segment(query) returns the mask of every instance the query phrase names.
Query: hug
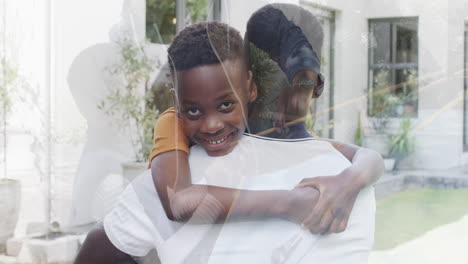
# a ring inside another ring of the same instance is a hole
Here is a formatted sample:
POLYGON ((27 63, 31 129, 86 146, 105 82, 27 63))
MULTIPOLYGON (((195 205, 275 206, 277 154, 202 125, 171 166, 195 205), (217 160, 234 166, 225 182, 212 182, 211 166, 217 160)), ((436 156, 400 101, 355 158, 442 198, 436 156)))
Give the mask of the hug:
POLYGON ((245 37, 228 25, 218 22, 202 22, 187 27, 176 36, 168 48, 168 58, 174 87, 171 91, 175 105, 160 115, 155 125, 153 150, 149 158, 149 169, 129 184, 110 213, 89 233, 75 263, 178 263, 366 263, 373 244, 375 219, 375 199, 372 184, 383 174, 383 161, 379 154, 373 151, 334 140, 319 138, 306 128, 305 121, 315 101, 319 99, 326 81, 320 73, 320 54, 322 33, 316 17, 298 6, 283 4, 273 4, 260 8, 248 21, 245 37), (262 76, 256 71, 260 64, 271 66, 271 70, 262 76), (273 80, 263 83, 258 80, 273 80))

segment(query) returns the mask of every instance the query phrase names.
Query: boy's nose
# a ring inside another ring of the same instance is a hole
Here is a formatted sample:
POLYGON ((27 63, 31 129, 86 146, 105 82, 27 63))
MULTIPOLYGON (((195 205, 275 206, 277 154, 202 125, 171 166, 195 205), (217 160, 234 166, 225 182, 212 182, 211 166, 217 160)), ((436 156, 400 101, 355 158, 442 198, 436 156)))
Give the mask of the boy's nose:
POLYGON ((204 121, 200 129, 201 132, 209 134, 216 134, 221 131, 224 127, 224 124, 220 118, 219 119, 216 115, 213 115, 205 117, 204 121))

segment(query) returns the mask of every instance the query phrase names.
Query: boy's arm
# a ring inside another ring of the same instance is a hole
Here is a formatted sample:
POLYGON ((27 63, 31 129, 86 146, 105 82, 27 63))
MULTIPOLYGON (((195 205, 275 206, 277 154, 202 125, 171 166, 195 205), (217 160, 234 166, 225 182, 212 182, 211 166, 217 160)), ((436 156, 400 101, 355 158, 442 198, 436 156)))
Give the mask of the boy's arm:
POLYGON ((185 221, 189 220, 200 223, 222 222, 227 219, 232 220, 254 220, 264 218, 286 218, 300 224, 306 217, 315 203, 319 193, 314 188, 300 188, 292 190, 256 191, 241 190, 207 185, 192 184, 190 180, 190 173, 187 153, 176 150, 163 153, 154 158, 152 162, 152 170, 153 180, 166 214, 171 221, 185 221))
POLYGON ((374 183, 382 176, 384 169, 384 164, 383 159, 379 153, 373 150, 361 147, 351 144, 344 143, 336 140, 330 139, 322 139, 332 144, 335 149, 336 149, 349 160, 353 164, 344 171, 348 171, 349 176, 353 178, 353 183, 358 187, 363 188, 368 186, 374 183))
POLYGON ((302 223, 315 204, 318 193, 314 188, 297 188, 293 190, 258 191, 250 191, 218 187, 214 186, 192 184, 188 159, 188 141, 184 136, 181 121, 176 116, 174 109, 170 109, 161 115, 158 119, 155 126, 153 151, 149 159, 153 180, 167 217, 174 221, 186 221, 191 218, 201 223, 219 222, 229 218, 240 220, 245 219, 250 220, 265 217, 279 217, 286 218, 297 223, 302 223))
POLYGON ((350 214, 357 196, 361 190, 377 181, 383 173, 384 169, 384 164, 381 155, 372 150, 360 147, 350 144, 346 144, 335 140, 327 139, 322 139, 329 142, 353 164, 338 174, 333 176, 309 178, 303 180, 297 187, 313 187, 320 191, 319 200, 309 217, 304 221, 304 225, 314 233, 336 233, 344 231, 346 228, 350 214))

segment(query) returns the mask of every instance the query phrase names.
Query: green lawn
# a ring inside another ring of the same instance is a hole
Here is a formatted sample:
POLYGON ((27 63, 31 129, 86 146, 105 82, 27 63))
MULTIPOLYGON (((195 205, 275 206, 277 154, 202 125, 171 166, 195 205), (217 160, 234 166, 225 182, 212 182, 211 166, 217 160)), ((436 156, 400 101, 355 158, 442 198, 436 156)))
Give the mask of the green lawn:
POLYGON ((376 230, 374 248, 376 250, 383 250, 392 248, 402 243, 413 239, 436 227, 453 222, 461 218, 468 213, 468 189, 419 189, 415 190, 410 190, 395 194, 389 196, 377 201, 376 224, 376 230))

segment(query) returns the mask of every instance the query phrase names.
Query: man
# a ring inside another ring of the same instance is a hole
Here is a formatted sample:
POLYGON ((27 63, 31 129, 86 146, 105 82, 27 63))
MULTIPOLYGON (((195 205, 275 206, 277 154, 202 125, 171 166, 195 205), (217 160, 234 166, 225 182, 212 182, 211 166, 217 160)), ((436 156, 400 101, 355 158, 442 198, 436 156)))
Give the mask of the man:
MULTIPOLYGON (((269 140, 242 134, 245 129, 248 104, 254 101, 256 96, 255 86, 250 85, 252 76, 246 69, 242 52, 235 50, 219 57, 217 62, 203 61, 208 56, 193 56, 194 63, 184 67, 175 65, 178 88, 175 95, 177 99, 178 113, 189 121, 184 124, 186 136, 199 144, 191 148, 190 163, 193 182, 224 187, 257 190, 276 190, 280 192, 292 192, 290 203, 269 206, 276 217, 266 221, 230 222, 225 225, 200 224, 195 213, 187 224, 172 222, 166 218, 149 173, 140 176, 127 188, 117 206, 104 220, 105 233, 101 231, 91 232, 86 241, 76 263, 115 263, 129 260, 128 255, 143 256, 155 247, 163 263, 241 263, 284 263, 288 261, 308 263, 313 260, 355 262, 365 262, 373 240, 373 215, 375 208, 372 189, 366 188, 359 195, 346 232, 319 238, 300 228, 291 218, 300 223, 307 215, 307 210, 317 197, 312 188, 297 188, 290 191, 300 180, 307 177, 337 174, 350 165, 349 161, 332 147, 328 142, 306 139, 290 142, 269 140)), ((198 52, 198 44, 206 45, 210 34, 228 27, 218 23, 208 23, 205 30, 199 30, 200 24, 189 27, 178 36, 171 45, 175 45, 186 36, 195 36, 189 44, 198 52)), ((229 29, 229 37, 241 38, 229 29)), ((217 41, 224 42, 226 36, 225 31, 217 41)), ((212 209, 217 207, 217 199, 212 199, 212 209)), ((171 56, 184 56, 183 52, 178 51, 171 56)), ((215 209, 212 220, 219 218, 215 209)), ((206 199, 210 202, 210 195, 206 199)))

